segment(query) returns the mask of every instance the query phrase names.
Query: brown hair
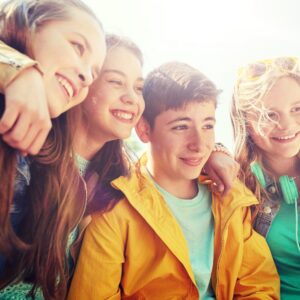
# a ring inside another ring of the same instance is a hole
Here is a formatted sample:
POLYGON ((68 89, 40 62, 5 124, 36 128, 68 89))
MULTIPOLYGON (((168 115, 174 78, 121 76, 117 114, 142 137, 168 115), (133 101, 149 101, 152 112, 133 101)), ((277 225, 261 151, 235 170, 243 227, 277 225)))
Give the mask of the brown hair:
POLYGON ((151 72, 147 77, 144 84, 143 93, 145 104, 145 108, 143 116, 152 128, 153 128, 156 117, 161 113, 169 109, 175 109, 183 106, 190 102, 195 101, 199 102, 204 101, 214 101, 215 105, 219 92, 213 82, 209 80, 206 76, 196 69, 195 69, 187 64, 179 62, 170 62, 165 64, 164 64, 151 72))
MULTIPOLYGON (((98 211, 103 211, 111 209, 123 196, 123 195, 120 191, 113 188, 110 183, 114 179, 118 178, 120 176, 128 176, 130 163, 122 140, 114 140, 106 143, 98 152, 93 159, 86 176, 88 182, 95 173, 97 174, 97 183, 89 196, 89 200, 86 212, 88 214, 98 211)), ((143 58, 142 53, 138 46, 130 40, 126 38, 111 34, 106 36, 107 48, 108 52, 112 49, 118 47, 124 47, 133 53, 138 59, 142 66, 143 62, 143 58)))
MULTIPOLYGON (((31 181, 26 199, 26 212, 17 235, 12 226, 9 213, 11 207, 14 189, 16 158, 16 151, 0 140, 0 244, 1 252, 7 256, 8 273, 7 280, 25 280, 33 283, 32 296, 36 287, 40 286, 46 299, 63 299, 66 291, 66 246, 69 234, 81 215, 82 208, 78 210, 73 200, 83 201, 78 196, 80 180, 72 155, 72 133, 70 129, 73 123, 73 112, 68 112, 53 121, 53 127, 45 145, 39 155, 30 158, 31 181)), ((50 20, 64 20, 69 17, 70 8, 77 8, 87 13, 97 20, 93 12, 80 0, 10 0, 0 4, 0 39, 21 52, 30 55, 30 47, 31 35, 50 20)), ((83 203, 77 203, 81 208, 83 203)))

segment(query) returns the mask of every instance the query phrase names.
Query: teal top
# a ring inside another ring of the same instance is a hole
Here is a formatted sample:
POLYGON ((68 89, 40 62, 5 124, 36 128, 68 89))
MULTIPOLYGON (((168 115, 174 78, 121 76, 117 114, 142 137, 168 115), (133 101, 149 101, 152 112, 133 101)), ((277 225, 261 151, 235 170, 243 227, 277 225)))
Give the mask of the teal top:
POLYGON ((211 276, 213 263, 214 247, 214 223, 211 208, 211 195, 206 186, 198 184, 198 193, 193 199, 181 199, 172 195, 155 183, 157 188, 163 196, 167 204, 180 226, 182 230, 188 245, 190 261, 201 300, 216 299, 211 284, 211 276))
MULTIPOLYGON (((13 283, 0 290, 0 300, 31 300, 32 298, 28 296, 28 294, 32 288, 32 284, 26 283, 22 282, 13 283)), ((76 239, 78 235, 78 225, 70 234, 68 240, 66 252, 68 264, 69 264, 69 269, 72 270, 75 264, 71 256, 70 251, 71 246, 76 239)), ((79 170, 80 175, 83 177, 89 165, 90 161, 86 160, 77 154, 75 157, 77 166, 79 170)), ((40 288, 38 288, 35 294, 35 300, 44 300, 43 294, 40 288)))
MULTIPOLYGON (((291 204, 289 205, 282 201, 279 211, 273 221, 268 234, 266 238, 272 253, 273 258, 277 267, 281 282, 281 300, 291 300, 300 299, 300 252, 296 243, 296 231, 298 235, 298 242, 300 239, 300 224, 298 221, 298 233, 296 230, 296 224, 295 205, 291 204)), ((298 206, 297 215, 300 220, 300 210, 298 206)))

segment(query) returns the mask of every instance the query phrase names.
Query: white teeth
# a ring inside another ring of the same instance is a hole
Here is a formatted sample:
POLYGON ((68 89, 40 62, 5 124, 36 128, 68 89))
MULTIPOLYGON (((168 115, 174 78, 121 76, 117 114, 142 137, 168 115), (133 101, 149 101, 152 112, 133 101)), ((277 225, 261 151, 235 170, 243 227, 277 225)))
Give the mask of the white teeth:
POLYGON ((276 139, 282 140, 286 140, 294 138, 296 135, 297 134, 292 134, 294 135, 279 137, 273 137, 276 139))
POLYGON ((132 113, 123 112, 119 111, 114 111, 113 114, 115 116, 122 119, 128 120, 132 120, 134 116, 132 113))
POLYGON ((57 76, 58 80, 59 83, 63 86, 67 93, 70 98, 72 98, 74 94, 73 88, 72 87, 67 80, 59 76, 57 76))

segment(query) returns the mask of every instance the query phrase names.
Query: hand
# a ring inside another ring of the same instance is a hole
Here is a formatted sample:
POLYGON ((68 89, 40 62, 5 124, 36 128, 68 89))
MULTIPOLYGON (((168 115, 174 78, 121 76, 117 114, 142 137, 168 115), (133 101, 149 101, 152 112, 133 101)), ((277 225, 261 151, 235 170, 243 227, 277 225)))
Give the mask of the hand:
POLYGON ((7 86, 4 91, 5 97, 5 109, 2 117, 0 120, 0 134, 5 142, 12 147, 20 150, 24 156, 28 154, 34 155, 37 154, 43 145, 51 128, 51 122, 48 109, 46 96, 43 79, 41 74, 35 67, 31 67, 24 70, 11 82, 7 86))
POLYGON ((212 180, 214 182, 213 187, 214 191, 221 193, 222 196, 225 196, 233 186, 234 181, 237 177, 240 167, 240 165, 230 156, 221 152, 215 151, 211 153, 211 154, 204 168, 206 172, 212 180))

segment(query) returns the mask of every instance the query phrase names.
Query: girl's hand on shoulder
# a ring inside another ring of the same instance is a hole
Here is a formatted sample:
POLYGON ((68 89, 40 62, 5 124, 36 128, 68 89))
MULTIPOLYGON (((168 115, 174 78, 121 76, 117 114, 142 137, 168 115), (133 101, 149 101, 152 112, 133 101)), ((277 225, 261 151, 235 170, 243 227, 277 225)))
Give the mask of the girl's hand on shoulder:
POLYGON ((221 193, 222 196, 225 196, 230 190, 234 186, 234 182, 238 175, 240 167, 239 163, 236 162, 233 157, 226 154, 222 152, 215 151, 211 153, 211 154, 204 168, 206 173, 207 173, 214 183, 213 187, 215 191, 221 193))
POLYGON ((23 155, 29 154, 33 155, 37 154, 43 145, 51 128, 51 122, 48 109, 46 95, 42 75, 35 67, 31 67, 24 70, 11 82, 7 86, 4 91, 5 97, 5 109, 0 121, 0 133, 3 139, 8 145, 21 151, 23 155))

